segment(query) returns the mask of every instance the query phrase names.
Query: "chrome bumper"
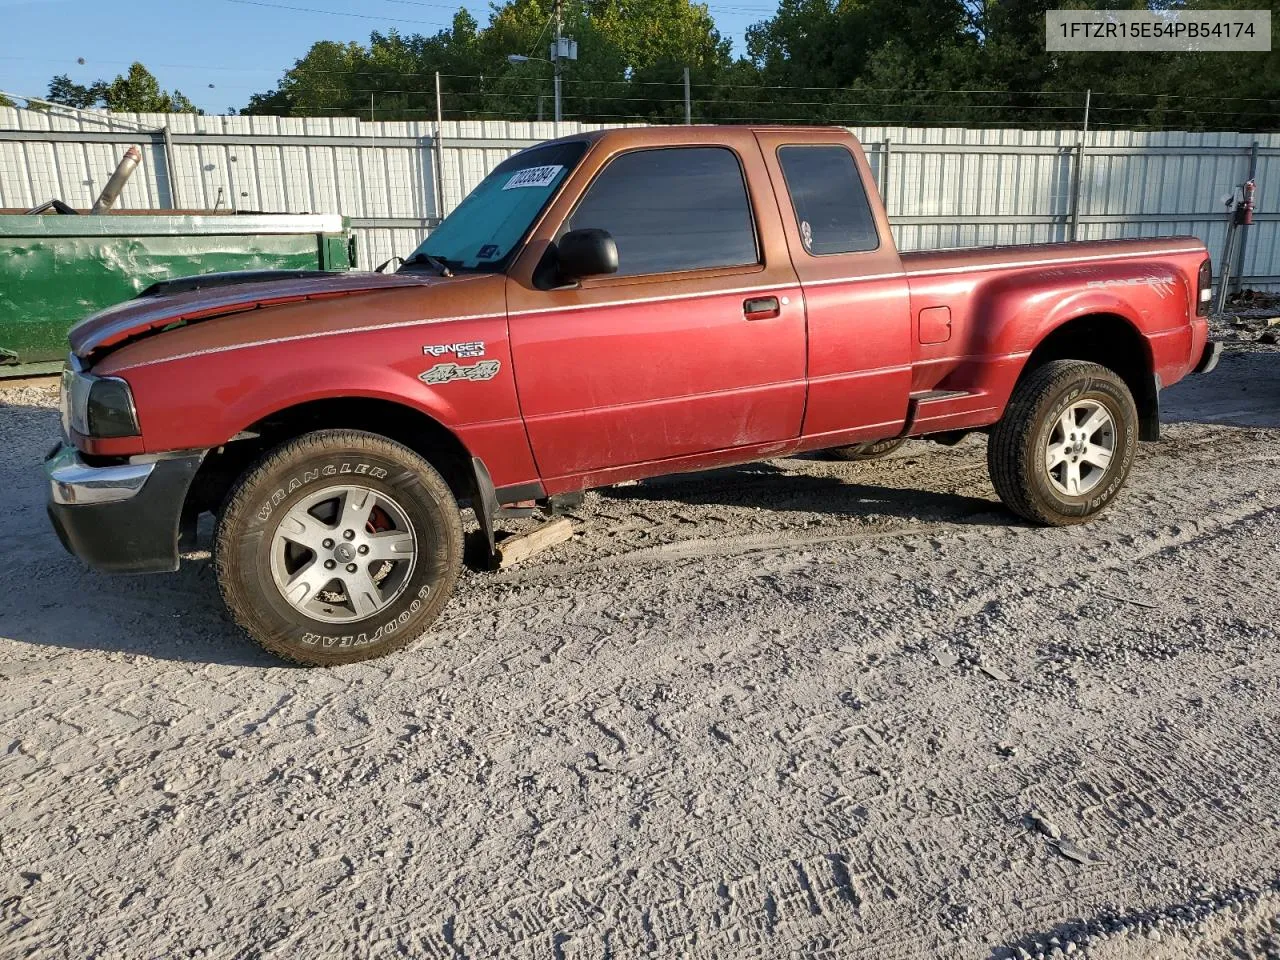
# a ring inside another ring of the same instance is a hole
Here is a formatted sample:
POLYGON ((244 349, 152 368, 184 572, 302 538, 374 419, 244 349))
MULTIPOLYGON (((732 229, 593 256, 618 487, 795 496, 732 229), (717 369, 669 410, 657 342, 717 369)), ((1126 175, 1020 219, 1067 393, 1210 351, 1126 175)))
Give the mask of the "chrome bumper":
POLYGON ((118 502, 132 498, 141 490, 155 469, 156 463, 124 464, 100 467, 90 466, 83 461, 75 447, 60 445, 45 462, 44 469, 50 484, 50 501, 62 505, 98 504, 118 502))

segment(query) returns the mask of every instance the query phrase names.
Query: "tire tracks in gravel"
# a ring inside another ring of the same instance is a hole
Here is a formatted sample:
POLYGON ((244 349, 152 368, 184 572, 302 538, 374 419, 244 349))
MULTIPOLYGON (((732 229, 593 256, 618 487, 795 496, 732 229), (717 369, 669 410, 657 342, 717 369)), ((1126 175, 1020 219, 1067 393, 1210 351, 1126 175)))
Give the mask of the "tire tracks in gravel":
MULTIPOLYGON (((693 561, 731 559, 749 554, 846 545, 851 547, 912 538, 945 538, 953 540, 980 537, 986 541, 1034 535, 1036 528, 1000 522, 975 531, 975 522, 986 516, 996 521, 1003 519, 1003 509, 994 503, 990 509, 978 508, 963 512, 962 518, 939 522, 903 523, 848 531, 785 531, 688 539, 633 549, 603 557, 543 564, 533 568, 487 574, 475 573, 464 582, 472 593, 483 595, 500 588, 531 586, 624 567, 643 567, 693 561)), ((1195 546, 1230 532, 1238 524, 1275 511, 1275 507, 1256 507, 1259 500, 1275 503, 1280 496, 1280 476, 1276 483, 1235 491, 1228 508, 1221 500, 1214 502, 1209 517, 1185 521, 1186 532, 1156 534, 1151 542, 1134 551, 1074 568, 1067 576, 1041 579, 1044 585, 1061 589, 1087 575, 1122 569, 1150 558, 1195 546)), ((1007 585, 973 598, 963 609, 956 609, 951 620, 973 615, 994 598, 1014 588, 1007 585)), ((1280 456, 1249 458, 1248 464, 1280 464, 1280 456)), ((1107 518, 1095 522, 1095 528, 1105 529, 1107 518)))
MULTIPOLYGON (((1113 557, 1073 570, 1057 582, 1067 584, 1084 572, 1129 567, 1157 557, 1215 541, 1274 513, 1272 508, 1257 508, 1256 502, 1270 491, 1264 487, 1238 489, 1230 500, 1215 500, 1211 521, 1200 521, 1189 527, 1166 527, 1121 557, 1113 557)), ((1249 861, 1256 852, 1247 842, 1233 843, 1229 838, 1237 827, 1218 807, 1226 798, 1218 789, 1173 802, 1179 806, 1174 815, 1202 833, 1207 829, 1218 842, 1178 851, 1180 856, 1202 865, 1215 865, 1229 874, 1233 865, 1249 861)), ((839 955, 883 958, 915 956, 945 947, 975 946, 971 940, 938 938, 936 932, 922 935, 918 927, 878 922, 875 926, 879 943, 865 946, 853 941, 854 930, 842 924, 837 926, 844 947, 839 955)), ((901 528, 877 534, 798 536, 780 544, 736 537, 727 553, 713 555, 730 557, 761 550, 826 543, 850 543, 899 538, 906 535, 936 536, 939 532, 972 533, 954 525, 944 524, 901 528)), ((1083 915, 1087 901, 1105 898, 1118 903, 1132 900, 1132 865, 1127 862, 1113 866, 1090 864, 1085 878, 1073 885, 1072 901, 1083 915)), ((1159 774, 1147 773, 1143 780, 1194 783, 1202 781, 1204 770, 1195 760, 1204 751, 1192 749, 1189 764, 1159 764, 1159 774)), ((1048 925, 1060 921, 1064 904, 1060 894, 1040 904, 1024 903, 1026 926, 1048 925)), ((1131 772, 1151 767, 1150 760, 1171 757, 1167 745, 1134 741, 1127 752, 1131 772)), ((1146 825, 1128 827, 1133 857, 1148 851, 1169 822, 1158 817, 1146 825)), ((776 920, 778 898, 772 891, 765 895, 764 918, 772 936, 783 933, 790 925, 776 920)), ((637 551, 639 562, 666 559, 664 547, 637 551)), ((971 605, 979 608, 1008 589, 998 586, 971 605)), ((734 924, 734 943, 758 923, 734 924)), ((661 926, 671 930, 689 929, 669 916, 661 926)), ((953 622, 975 611, 959 609, 948 619, 953 622)), ((599 561, 585 566, 598 570, 608 561, 599 561)), ((557 570, 557 575, 575 565, 563 563, 557 570)), ((821 955, 824 950, 816 948, 810 955, 821 955)), ((946 623, 935 623, 944 634, 946 623)), ((1008 536, 1018 536, 1018 530, 1008 530, 1008 536)), ((708 557, 700 549, 695 559, 708 557)), ((789 927, 796 934, 805 927, 789 927)), ((615 922, 624 922, 624 917, 613 916, 615 922)), ((1139 792, 1137 802, 1146 803, 1139 792)), ((1148 710, 1159 704, 1147 703, 1148 710)))
MULTIPOLYGON (((1274 860, 1279 756, 1274 637, 1237 656, 1230 617, 1208 624, 1211 643, 1179 652, 1186 660, 1086 667, 1103 694, 1085 706, 1032 690, 1030 672, 1012 684, 933 664, 920 638, 892 632, 906 618, 927 641, 989 627, 1001 655, 1032 659, 1044 624, 1026 617, 1023 592, 1061 590, 1084 572, 1132 572, 1136 589, 1169 592, 1163 580, 1213 574, 1237 558, 1247 575, 1270 578, 1277 564, 1244 551, 1271 543, 1277 488, 1260 457, 1223 428, 1179 429, 1173 443, 1144 458, 1129 494, 1099 523, 1067 532, 1000 524, 998 507, 934 510, 922 496, 923 523, 895 519, 915 503, 905 489, 889 510, 804 529, 796 506, 777 514, 781 530, 752 532, 753 515, 702 502, 678 508, 700 522, 663 526, 665 533, 733 531, 579 560, 566 551, 547 567, 469 576, 439 639, 391 663, 316 674, 213 665, 192 670, 138 656, 125 671, 91 651, 58 656, 69 677, 37 686, 12 678, 12 725, 52 754, 10 796, 41 805, 41 820, 13 833, 13 868, 47 871, 20 907, 46 920, 35 947, 50 956, 94 944, 120 957, 201 945, 239 956, 258 950, 354 956, 380 951, 432 957, 781 956, 899 960, 925 956, 984 957, 1070 933, 1073 922, 1116 914, 1127 924, 1100 945, 1130 958, 1125 931, 1166 915, 1177 932, 1186 874, 1207 874, 1219 891, 1262 889, 1274 860), (1028 804, 1042 805, 1102 860, 1071 864, 1019 822, 1028 804), (895 610, 911 577, 964 588, 895 610), (120 788, 94 794, 82 749, 123 776, 120 788), (996 760, 991 749, 1004 728, 1016 732, 1020 760, 996 760), (992 601, 1016 598, 1002 619, 971 625, 992 601), (951 927, 952 909, 977 905, 981 926, 951 927), (837 609, 846 595, 873 605, 858 619, 837 609), (176 770, 179 796, 151 789, 176 770), (152 891, 134 898, 131 885, 151 876, 152 891), (70 839, 58 828, 71 820, 84 832, 70 839)), ((177 630, 132 608, 148 596, 172 614, 198 591, 197 619, 216 601, 211 579, 201 573, 164 588, 129 584, 124 630, 177 630)), ((905 465, 866 468, 865 475, 930 485, 981 472, 972 443, 927 479, 905 465)), ((1120 605, 1098 619, 1115 632, 1145 629, 1143 611, 1120 605)), ((1246 583, 1247 613, 1272 610, 1271 588, 1246 583)), ((657 500, 610 503, 612 511, 664 509, 657 500)), ((64 587, 103 595, 87 578, 64 587)), ((28 761, 1 757, 15 777, 28 761)), ((56 577, 70 568, 41 556, 56 577)))
MULTIPOLYGON (((626 566, 642 566, 684 561, 731 558, 753 553, 800 549, 824 545, 868 543, 914 536, 933 536, 962 529, 962 524, 957 523, 914 524, 884 529, 845 533, 767 533, 698 538, 639 548, 597 559, 547 564, 534 569, 515 570, 486 577, 478 584, 483 587, 527 584, 626 566)), ((973 516, 994 514, 994 510, 974 511, 973 516)))

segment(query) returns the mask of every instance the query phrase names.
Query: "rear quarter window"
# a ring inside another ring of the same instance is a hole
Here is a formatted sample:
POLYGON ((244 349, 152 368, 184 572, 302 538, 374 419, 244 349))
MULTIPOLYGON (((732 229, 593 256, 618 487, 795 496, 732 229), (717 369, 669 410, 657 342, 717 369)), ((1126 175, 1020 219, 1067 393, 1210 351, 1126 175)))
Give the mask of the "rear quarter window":
POLYGON ((866 193, 852 154, 845 147, 834 144, 781 146, 777 153, 806 253, 816 256, 869 251, 879 248, 879 238, 866 193))

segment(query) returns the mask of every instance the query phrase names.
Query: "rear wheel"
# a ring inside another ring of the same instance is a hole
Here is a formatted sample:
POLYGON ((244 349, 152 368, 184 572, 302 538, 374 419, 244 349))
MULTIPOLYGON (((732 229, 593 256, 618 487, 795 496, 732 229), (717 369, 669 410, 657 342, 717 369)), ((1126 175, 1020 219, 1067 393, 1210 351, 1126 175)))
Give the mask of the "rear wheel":
POLYGON ((1121 490, 1131 469, 1137 443, 1138 414, 1129 388, 1116 373, 1095 363, 1059 359, 1035 370, 1016 388, 1003 417, 993 429, 988 445, 988 465, 993 484, 1002 501, 1017 514, 1035 523, 1058 526, 1084 522, 1099 513, 1121 490))
POLYGON ((906 438, 891 438, 885 440, 859 443, 831 449, 827 452, 835 459, 850 461, 865 461, 877 459, 887 456, 906 444, 906 438))
POLYGON ((460 569, 462 537, 458 507, 445 481, 422 457, 402 445, 370 433, 330 429, 307 434, 277 447, 246 473, 237 484, 218 520, 215 562, 220 589, 233 618, 256 641, 275 654, 306 665, 338 665, 381 656, 404 647, 427 630, 451 595, 460 569))

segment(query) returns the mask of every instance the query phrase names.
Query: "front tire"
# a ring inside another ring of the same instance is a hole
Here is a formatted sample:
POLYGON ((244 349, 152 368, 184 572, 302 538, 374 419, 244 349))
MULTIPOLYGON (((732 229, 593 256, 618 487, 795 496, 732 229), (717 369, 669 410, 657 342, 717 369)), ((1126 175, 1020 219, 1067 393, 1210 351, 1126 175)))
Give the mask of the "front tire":
POLYGON ((1071 360, 1056 360, 1033 371, 1015 389, 1002 419, 993 428, 988 445, 988 467, 993 484, 1002 501, 1020 517, 1041 525, 1062 526, 1084 522, 1101 512, 1120 492, 1130 472, 1137 445, 1138 413, 1127 384, 1113 371, 1097 364, 1071 360))
POLYGON ((460 571, 463 541, 458 506, 446 482, 430 464, 409 448, 372 433, 349 430, 324 430, 303 435, 270 451, 238 481, 218 519, 215 544, 215 567, 222 596, 234 620, 259 644, 278 656, 307 666, 331 666, 380 657, 406 646, 425 632, 450 598, 460 571))

